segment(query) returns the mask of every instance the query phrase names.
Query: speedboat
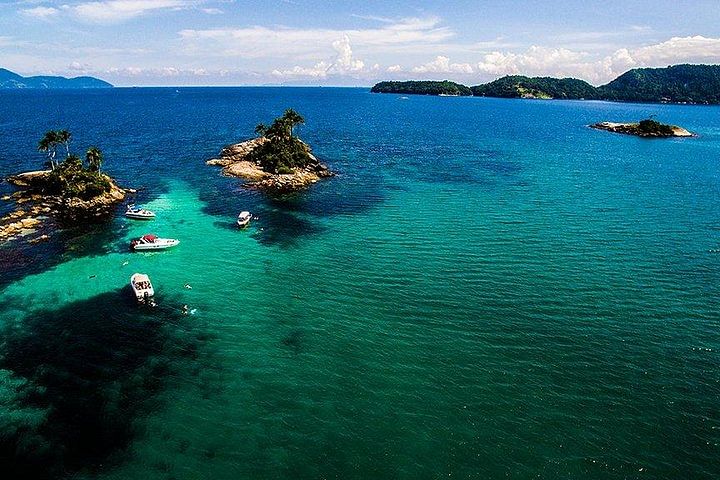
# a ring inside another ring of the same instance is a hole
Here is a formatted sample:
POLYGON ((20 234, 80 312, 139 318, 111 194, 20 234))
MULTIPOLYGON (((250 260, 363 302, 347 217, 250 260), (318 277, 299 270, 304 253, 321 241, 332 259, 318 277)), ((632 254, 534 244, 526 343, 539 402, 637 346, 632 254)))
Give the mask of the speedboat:
POLYGON ((140 206, 136 207, 135 205, 128 205, 125 214, 126 217, 134 219, 145 220, 154 219, 156 215, 152 211, 145 209, 140 206))
POLYGON ((181 242, 176 239, 160 238, 155 235, 148 234, 131 241, 131 248, 137 251, 144 250, 160 250, 170 248, 177 245, 181 242))
POLYGON ((135 273, 130 278, 130 284, 133 291, 138 302, 143 304, 152 305, 152 298, 154 295, 154 290, 148 275, 140 273, 135 273))
POLYGON ((252 218, 252 214, 251 213, 247 211, 243 211, 238 215, 237 220, 237 224, 240 228, 244 228, 248 226, 252 218))

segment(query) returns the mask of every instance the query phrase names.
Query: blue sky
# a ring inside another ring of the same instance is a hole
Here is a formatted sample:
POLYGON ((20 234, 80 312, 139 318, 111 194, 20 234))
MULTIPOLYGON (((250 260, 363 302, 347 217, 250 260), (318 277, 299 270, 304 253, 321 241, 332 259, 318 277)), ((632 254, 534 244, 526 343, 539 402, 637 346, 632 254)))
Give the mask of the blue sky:
POLYGON ((443 1, 205 0, 0 0, 0 66, 25 74, 51 73, 69 76, 95 75, 118 85, 243 85, 282 84, 369 85, 381 79, 451 79, 474 85, 508 74, 574 76, 601 85, 631 68, 686 63, 720 63, 720 6, 717 0, 604 0, 596 3, 576 0, 544 1, 443 1))

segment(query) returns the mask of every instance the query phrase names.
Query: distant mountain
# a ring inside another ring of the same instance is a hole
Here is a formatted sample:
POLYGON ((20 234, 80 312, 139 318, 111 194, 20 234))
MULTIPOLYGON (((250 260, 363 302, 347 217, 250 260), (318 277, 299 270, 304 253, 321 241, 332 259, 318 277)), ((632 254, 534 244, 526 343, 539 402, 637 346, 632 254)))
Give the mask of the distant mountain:
MULTIPOLYGON (((506 76, 489 83, 475 86, 470 89, 474 96, 511 98, 560 99, 577 99, 653 103, 673 103, 720 104, 720 65, 693 65, 685 64, 661 68, 642 68, 630 70, 609 83, 600 87, 595 87, 582 80, 567 78, 560 79, 548 77, 506 76)), ((415 81, 413 82, 380 82, 372 88, 371 92, 384 93, 422 94, 428 95, 455 94, 466 95, 466 86, 450 82, 415 81)))
POLYGON ((473 95, 506 98, 528 98, 551 99, 598 99, 597 89, 585 81, 571 78, 559 79, 548 77, 506 76, 487 84, 475 86, 471 88, 473 95))
POLYGON ((662 68, 643 68, 630 70, 609 83, 597 89, 600 97, 607 100, 642 102, 653 102, 715 104, 720 104, 720 65, 694 65, 684 64, 662 68))
POLYGON ((114 86, 109 83, 93 77, 85 76, 72 78, 68 78, 56 76, 40 76, 24 77, 6 69, 0 68, 0 89, 17 89, 21 88, 28 89, 51 89, 74 88, 108 88, 114 86))
POLYGON ((376 93, 413 94, 428 95, 472 96, 472 91, 468 87, 457 83, 445 80, 447 81, 391 81, 381 82, 372 87, 371 92, 376 93))

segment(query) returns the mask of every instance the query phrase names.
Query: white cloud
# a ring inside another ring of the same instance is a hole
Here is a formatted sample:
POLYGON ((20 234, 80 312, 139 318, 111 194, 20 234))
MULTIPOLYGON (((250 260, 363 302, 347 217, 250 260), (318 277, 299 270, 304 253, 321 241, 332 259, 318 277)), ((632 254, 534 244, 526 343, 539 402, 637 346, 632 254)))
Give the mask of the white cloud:
POLYGON ((26 16, 41 19, 47 19, 56 16, 60 12, 58 9, 51 7, 38 6, 33 8, 23 9, 20 10, 20 13, 26 16))
MULTIPOLYGON (((316 63, 313 67, 309 67, 294 66, 293 68, 284 70, 276 69, 272 71, 272 75, 276 77, 294 77, 325 78, 329 75, 351 75, 367 71, 363 60, 354 59, 349 37, 346 34, 342 38, 332 42, 332 48, 336 51, 336 56, 331 62, 323 61, 316 63)), ((374 71, 379 69, 379 65, 375 64, 370 70, 374 71)))
POLYGON ((413 68, 412 71, 415 73, 451 73, 472 74, 473 70, 471 65, 467 63, 450 63, 449 58, 444 56, 438 56, 432 61, 413 68))
POLYGON ((303 57, 316 60, 328 55, 334 42, 347 36, 355 47, 375 52, 392 50, 402 47, 413 47, 433 45, 448 39, 455 34, 449 28, 439 26, 440 20, 434 16, 426 18, 408 18, 385 24, 375 28, 361 29, 306 29, 256 26, 236 29, 223 28, 202 30, 188 29, 180 31, 179 34, 185 46, 185 53, 199 56, 255 58, 292 58, 296 60, 303 57))
POLYGON ((211 15, 219 15, 224 13, 221 9, 215 8, 205 8, 201 9, 202 12, 211 15))
POLYGON ((88 64, 83 63, 75 61, 67 66, 68 71, 72 72, 75 74, 83 74, 88 73, 93 71, 93 68, 88 64))
POLYGON ((720 63, 720 39, 700 36, 674 37, 662 43, 631 49, 619 49, 599 59, 585 52, 571 50, 563 48, 553 48, 534 46, 522 53, 502 52, 497 51, 487 54, 477 65, 478 72, 495 76, 521 74, 526 75, 570 76, 584 79, 592 83, 599 84, 607 82, 630 69, 638 67, 663 67, 671 64, 686 63, 720 63))
POLYGON ((335 73, 345 73, 361 71, 364 67, 364 61, 354 59, 350 43, 349 37, 345 34, 342 39, 332 42, 333 49, 337 52, 337 57, 329 69, 335 73))
POLYGON ((68 8, 81 19, 89 22, 106 23, 113 23, 126 20, 154 11, 170 9, 187 8, 193 3, 186 0, 107 0, 82 3, 68 8))
POLYGON ((686 62, 697 62, 702 61, 716 62, 720 61, 720 38, 709 38, 701 36, 690 36, 688 37, 674 37, 662 43, 640 48, 633 51, 632 56, 638 63, 647 64, 686 62))
POLYGON ((398 64, 394 64, 396 65, 392 65, 387 68, 386 71, 390 73, 397 73, 402 71, 402 67, 398 64))

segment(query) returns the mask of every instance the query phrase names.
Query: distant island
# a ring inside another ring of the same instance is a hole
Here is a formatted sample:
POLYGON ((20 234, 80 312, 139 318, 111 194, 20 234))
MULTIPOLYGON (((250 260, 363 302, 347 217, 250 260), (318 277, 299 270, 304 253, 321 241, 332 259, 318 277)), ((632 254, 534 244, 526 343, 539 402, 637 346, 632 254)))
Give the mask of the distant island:
POLYGON ((550 77, 530 77, 514 75, 515 76, 506 76, 489 83, 472 87, 471 90, 474 96, 481 96, 505 98, 556 99, 599 99, 597 88, 582 80, 570 78, 559 79, 550 77))
POLYGON ((641 68, 630 70, 607 84, 597 88, 582 80, 572 78, 530 77, 516 75, 503 77, 492 82, 469 88, 453 82, 418 81, 406 82, 380 82, 370 90, 374 93, 391 93, 437 95, 446 94, 445 90, 439 93, 436 85, 453 84, 459 93, 468 90, 475 96, 510 98, 548 99, 599 100, 650 103, 720 104, 720 65, 693 65, 685 64, 661 68, 641 68))
POLYGON ((309 146, 294 135, 294 128, 304 123, 304 118, 292 109, 287 109, 281 117, 277 118, 268 126, 261 123, 256 126, 257 138, 227 146, 221 151, 220 158, 208 160, 205 164, 221 166, 225 175, 249 180, 248 187, 261 189, 270 193, 288 193, 304 188, 322 178, 333 176, 332 172, 313 155, 309 146))
POLYGON ((372 87, 371 92, 376 93, 417 94, 424 95, 453 96, 470 96, 474 94, 469 87, 453 82, 445 80, 446 81, 391 81, 381 82, 372 87))
POLYGON ((3 68, 0 68, 0 89, 68 89, 91 88, 112 88, 113 85, 105 81, 93 77, 85 76, 72 78, 68 78, 57 76, 37 76, 25 77, 3 68))
POLYGON ((675 125, 664 124, 652 119, 646 119, 636 123, 624 123, 602 122, 590 125, 593 128, 612 132, 638 136, 648 138, 686 137, 691 137, 696 135, 683 128, 675 125))
MULTIPOLYGON (((65 222, 101 217, 111 212, 115 204, 123 200, 127 192, 133 191, 120 188, 112 178, 101 171, 104 158, 102 151, 96 147, 90 147, 86 150, 84 160, 70 151, 71 133, 66 130, 51 130, 46 133, 38 144, 38 150, 45 155, 47 169, 21 173, 9 177, 7 181, 20 189, 11 195, 1 198, 5 201, 14 201, 17 206, 16 210, 0 219, 0 241, 5 241, 34 236, 50 217, 65 222), (58 160, 58 150, 64 150, 64 160, 58 160)), ((31 242, 47 239, 47 234, 30 239, 31 242)))

